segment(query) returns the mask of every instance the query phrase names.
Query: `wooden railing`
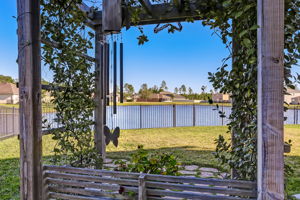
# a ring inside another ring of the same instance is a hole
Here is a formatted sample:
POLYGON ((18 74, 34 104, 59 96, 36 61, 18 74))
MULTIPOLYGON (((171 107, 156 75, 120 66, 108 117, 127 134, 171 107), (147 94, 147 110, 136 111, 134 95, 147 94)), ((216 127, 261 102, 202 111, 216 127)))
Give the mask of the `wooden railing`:
POLYGON ((256 183, 248 181, 213 179, 179 176, 175 176, 155 175, 135 173, 122 172, 69 167, 53 166, 43 166, 44 184, 46 199, 94 200, 97 199, 136 199, 140 200, 149 199, 157 200, 166 199, 190 199, 213 200, 231 200, 256 199, 257 194, 256 189, 256 183))

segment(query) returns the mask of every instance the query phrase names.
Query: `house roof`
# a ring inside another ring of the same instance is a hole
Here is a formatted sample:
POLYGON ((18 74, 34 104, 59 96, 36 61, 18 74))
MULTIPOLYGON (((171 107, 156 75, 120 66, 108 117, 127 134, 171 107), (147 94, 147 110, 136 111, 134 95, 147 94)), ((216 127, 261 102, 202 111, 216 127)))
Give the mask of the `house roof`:
POLYGON ((9 83, 0 83, 0 95, 15 95, 19 94, 19 91, 15 84, 9 83))
POLYGON ((187 99, 185 97, 179 94, 174 94, 174 99, 187 99))
POLYGON ((300 93, 300 90, 296 89, 294 89, 288 88, 287 91, 287 93, 291 94, 292 93, 300 93))
POLYGON ((299 99, 300 101, 300 96, 295 96, 297 97, 293 97, 292 100, 296 100, 299 99))
POLYGON ((163 95, 168 95, 169 93, 169 95, 174 93, 167 91, 163 91, 159 93, 163 95))

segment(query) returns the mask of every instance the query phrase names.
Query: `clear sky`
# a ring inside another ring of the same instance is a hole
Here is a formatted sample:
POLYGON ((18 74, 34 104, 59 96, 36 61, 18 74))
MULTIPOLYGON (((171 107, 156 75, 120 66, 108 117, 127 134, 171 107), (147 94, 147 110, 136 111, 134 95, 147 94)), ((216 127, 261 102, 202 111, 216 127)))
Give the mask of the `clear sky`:
MULTIPOLYGON (((124 81, 134 85, 137 91, 142 83, 146 83, 150 86, 159 85, 164 79, 172 92, 175 86, 179 87, 183 84, 192 87, 193 90, 199 92, 202 85, 206 85, 211 90, 211 85, 207 78, 208 72, 214 72, 221 64, 222 59, 228 55, 228 51, 217 36, 212 34, 212 30, 202 26, 200 22, 193 23, 183 23, 183 31, 170 34, 165 30, 157 34, 152 33, 154 26, 145 26, 145 33, 149 38, 149 42, 141 46, 137 44, 137 37, 139 33, 136 28, 132 27, 129 31, 123 30, 122 34, 124 45, 124 81)), ((16 19, 12 17, 16 15, 16 0, 4 0, 1 5, 0 10, 0 38, 1 42, 0 49, 0 74, 12 76, 14 78, 18 78, 18 71, 16 62, 17 54, 17 37, 16 32, 17 26, 16 19)), ((42 77, 47 80, 51 80, 52 74, 44 66, 42 72, 42 77)))

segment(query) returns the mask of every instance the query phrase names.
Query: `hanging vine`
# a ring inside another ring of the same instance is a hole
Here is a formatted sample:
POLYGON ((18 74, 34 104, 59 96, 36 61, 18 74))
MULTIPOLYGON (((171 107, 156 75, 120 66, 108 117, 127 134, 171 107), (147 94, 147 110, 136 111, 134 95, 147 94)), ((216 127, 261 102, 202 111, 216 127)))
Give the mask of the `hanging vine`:
POLYGON ((93 117, 93 113, 95 106, 93 98, 94 88, 94 72, 93 68, 94 64, 83 57, 77 56, 78 53, 87 54, 88 50, 94 48, 91 41, 94 37, 93 33, 87 30, 84 25, 85 16, 79 9, 77 5, 81 3, 81 0, 41 0, 41 8, 42 38, 54 43, 58 44, 58 48, 53 48, 45 44, 42 48, 43 61, 54 72, 52 85, 56 86, 60 86, 61 89, 52 91, 54 107, 57 112, 57 121, 63 128, 64 130, 54 131, 53 135, 53 139, 57 141, 54 151, 56 156, 54 161, 81 167, 92 166, 96 166, 101 161, 93 143, 93 134, 92 125, 94 124, 93 117))

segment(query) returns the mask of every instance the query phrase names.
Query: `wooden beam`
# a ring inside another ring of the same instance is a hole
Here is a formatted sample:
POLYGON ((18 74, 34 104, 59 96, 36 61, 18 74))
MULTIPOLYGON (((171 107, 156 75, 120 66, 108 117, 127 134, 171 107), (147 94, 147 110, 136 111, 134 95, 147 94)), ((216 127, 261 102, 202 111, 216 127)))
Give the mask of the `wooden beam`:
POLYGON ((187 18, 194 18, 192 19, 197 20, 201 19, 197 11, 199 9, 197 5, 195 3, 191 3, 190 6, 190 11, 188 12, 184 11, 184 10, 180 12, 177 7, 172 4, 168 3, 163 3, 165 4, 153 4, 152 7, 152 13, 156 13, 155 14, 154 16, 150 16, 146 14, 141 14, 140 16, 140 20, 137 25, 145 25, 154 24, 167 23, 178 22, 182 22, 187 20, 187 18))
POLYGON ((82 3, 78 5, 79 9, 83 12, 85 13, 88 18, 93 19, 94 17, 94 9, 88 6, 83 2, 82 3))
POLYGON ((41 60, 40 37, 40 1, 32 0, 17 0, 18 26, 18 60, 19 70, 20 118, 20 175, 21 179, 20 190, 20 196, 21 200, 38 200, 43 199, 42 190, 43 190, 42 183, 42 130, 41 89, 41 60))
POLYGON ((103 7, 102 16, 102 24, 103 32, 106 33, 118 33, 121 31, 122 25, 122 15, 121 0, 103 0, 102 7, 103 7))
POLYGON ((100 26, 96 27, 95 40, 95 56, 96 60, 95 65, 95 101, 96 105, 95 112, 95 134, 94 136, 95 146, 98 152, 101 156, 103 160, 105 159, 106 155, 106 147, 104 135, 104 120, 103 118, 104 114, 103 114, 105 106, 104 103, 104 92, 105 92, 103 88, 103 71, 104 66, 103 57, 103 52, 104 48, 103 41, 104 37, 102 32, 102 28, 103 27, 100 26))
POLYGON ((174 3, 179 11, 180 12, 183 10, 184 6, 184 0, 173 0, 174 3))
POLYGON ((150 15, 154 14, 152 12, 152 5, 150 1, 151 0, 139 0, 140 3, 149 15, 150 15))
MULTIPOLYGON (((189 9, 191 10, 187 13, 184 9, 180 10, 176 4, 172 3, 152 4, 151 7, 151 11, 154 15, 148 13, 144 13, 140 14, 139 18, 140 18, 139 22, 135 23, 135 24, 128 22, 129 18, 131 14, 128 9, 123 9, 128 11, 128 16, 125 16, 126 12, 121 13, 119 6, 115 10, 117 11, 109 11, 107 8, 106 12, 104 11, 96 11, 93 20, 92 18, 93 23, 98 24, 102 24, 102 20, 103 18, 103 23, 108 24, 113 22, 110 21, 118 22, 118 27, 113 29, 120 30, 120 26, 119 22, 121 21, 121 27, 132 25, 132 26, 137 25, 144 25, 165 23, 180 22, 186 21, 188 17, 189 18, 193 18, 195 20, 200 20, 199 12, 207 10, 207 7, 201 7, 201 1, 208 1, 206 0, 201 0, 194 2, 190 2, 189 9), (113 18, 107 13, 119 13, 118 15, 114 14, 113 18)), ((113 7, 109 5, 106 5, 109 4, 119 5, 119 3, 114 3, 113 1, 105 0, 103 2, 104 7, 113 7)), ((211 9, 222 9, 222 4, 215 3, 217 4, 213 4, 211 9)), ((103 30, 109 30, 114 28, 106 28, 107 24, 103 28, 103 30)), ((144 2, 144 0, 138 0, 146 5, 147 3, 144 2)), ((182 0, 180 0, 181 4, 177 5, 182 5, 182 0)))
POLYGON ((258 184, 258 200, 277 199, 284 199, 284 142, 283 138, 284 134, 284 112, 283 108, 284 100, 283 96, 284 80, 284 0, 258 0, 258 24, 260 27, 258 30, 258 167, 258 174, 257 178, 258 184))
POLYGON ((102 13, 101 15, 97 14, 96 10, 92 7, 87 6, 83 1, 82 3, 78 5, 79 9, 86 15, 86 20, 85 18, 84 24, 94 30, 95 30, 95 27, 102 24, 102 13), (97 21, 96 19, 97 17, 97 21))
POLYGON ((146 176, 145 174, 141 174, 138 178, 138 200, 145 200, 147 199, 146 188, 147 190, 146 185, 146 176))

